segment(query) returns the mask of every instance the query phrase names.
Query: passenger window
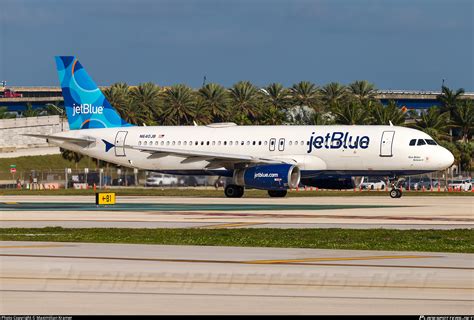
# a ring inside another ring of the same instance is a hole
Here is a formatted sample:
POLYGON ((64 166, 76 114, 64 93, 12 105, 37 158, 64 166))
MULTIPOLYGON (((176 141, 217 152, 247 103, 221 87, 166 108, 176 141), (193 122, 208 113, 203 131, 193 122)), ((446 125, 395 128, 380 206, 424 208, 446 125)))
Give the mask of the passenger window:
POLYGON ((289 143, 290 147, 292 145, 292 141, 290 139, 289 143))
POLYGON ((410 139, 409 145, 412 146, 416 145, 416 141, 418 141, 416 139, 412 139, 411 141, 410 139))
POLYGON ((142 143, 140 140, 138 144, 141 145, 142 143))
POLYGON ((143 144, 146 146, 147 144, 147 142, 145 140, 143 144))
POLYGON ((212 141, 212 145, 214 146, 215 145, 215 141, 212 141))
POLYGON ((164 145, 164 141, 161 141, 160 145, 161 143, 162 147, 164 145))
POLYGON ((254 142, 251 144, 256 145, 256 141, 252 141, 254 142))
POLYGON ((218 145, 220 146, 221 145, 221 141, 218 141, 218 145))
POLYGON ((181 141, 178 141, 178 145, 181 145, 181 141))
POLYGON ((233 141, 230 141, 229 144, 230 145, 232 146, 233 145, 233 141))
POLYGON ((244 145, 244 141, 241 141, 241 145, 244 145))
POLYGON ((184 141, 183 144, 185 147, 187 145, 187 141, 184 141))
POLYGON ((258 145, 262 145, 262 141, 260 141, 259 140, 258 145))
POLYGON ((425 139, 426 143, 429 145, 437 145, 437 144, 434 140, 430 139, 425 139))
MULTIPOLYGON (((301 145, 304 145, 304 141, 301 141, 301 145)), ((309 145, 309 141, 307 141, 308 146, 309 145)))
POLYGON ((153 144, 152 140, 151 142, 150 140, 149 145, 152 146, 153 144))
POLYGON ((174 146, 175 145, 175 141, 172 141, 172 145, 174 146))
POLYGON ((245 144, 250 145, 250 141, 246 141, 248 142, 245 144))
POLYGON ((264 145, 266 146, 268 142, 266 141, 264 141, 264 145))
POLYGON ((210 145, 210 143, 211 142, 207 141, 206 145, 210 145))
POLYGON ((204 145, 204 141, 201 141, 201 145, 204 145))
POLYGON ((295 145, 298 145, 298 141, 295 141, 295 145))
POLYGON ((195 143, 196 147, 199 143, 197 140, 195 143))
POLYGON ((227 141, 224 141, 224 145, 227 145, 227 141))
POLYGON ((425 141, 422 139, 418 139, 417 145, 419 146, 424 145, 426 145, 425 141))

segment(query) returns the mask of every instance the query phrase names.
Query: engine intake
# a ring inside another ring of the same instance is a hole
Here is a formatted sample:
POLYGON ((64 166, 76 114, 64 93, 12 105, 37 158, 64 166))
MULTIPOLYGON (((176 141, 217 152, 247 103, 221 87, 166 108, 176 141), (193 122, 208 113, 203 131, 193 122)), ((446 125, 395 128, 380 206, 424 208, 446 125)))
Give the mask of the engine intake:
POLYGON ((236 169, 234 172, 234 183, 238 185, 259 189, 270 190, 284 190, 297 187, 301 177, 300 170, 297 166, 288 164, 276 164, 274 165, 259 165, 243 169, 236 169))

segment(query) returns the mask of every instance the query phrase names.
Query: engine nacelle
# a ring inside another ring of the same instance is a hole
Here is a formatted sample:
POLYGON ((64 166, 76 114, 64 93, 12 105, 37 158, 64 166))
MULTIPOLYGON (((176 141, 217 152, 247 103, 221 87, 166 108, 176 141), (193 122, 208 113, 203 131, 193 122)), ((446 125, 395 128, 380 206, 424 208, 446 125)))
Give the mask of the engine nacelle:
POLYGON ((259 189, 270 190, 284 190, 297 187, 301 177, 300 170, 297 166, 288 164, 276 164, 274 165, 259 165, 242 169, 238 169, 234 170, 234 183, 238 185, 259 189))
POLYGON ((355 185, 353 178, 345 176, 347 177, 318 178, 310 178, 302 179, 302 184, 323 189, 353 189, 355 185))

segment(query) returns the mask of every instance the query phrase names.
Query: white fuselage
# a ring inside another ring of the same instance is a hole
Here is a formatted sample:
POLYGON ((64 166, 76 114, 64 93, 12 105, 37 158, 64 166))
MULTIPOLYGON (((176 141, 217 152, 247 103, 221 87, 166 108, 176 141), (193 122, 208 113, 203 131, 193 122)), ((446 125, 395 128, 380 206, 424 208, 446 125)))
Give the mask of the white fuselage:
POLYGON ((211 126, 174 126, 132 127, 76 130, 54 134, 63 137, 85 137, 95 139, 95 143, 84 146, 68 142, 52 141, 67 149, 120 165, 148 170, 165 171, 172 171, 181 173, 203 171, 223 170, 232 171, 233 165, 223 162, 220 168, 212 167, 212 158, 198 157, 191 161, 185 156, 162 153, 153 154, 128 147, 133 146, 212 152, 221 154, 244 155, 290 161, 299 167, 303 175, 309 176, 318 172, 339 172, 353 175, 382 174, 410 174, 440 170, 449 167, 453 162, 453 156, 449 151, 438 145, 408 145, 414 139, 433 139, 428 135, 418 130, 396 126, 261 126, 209 125, 211 126), (106 151, 104 139, 115 146, 106 151))

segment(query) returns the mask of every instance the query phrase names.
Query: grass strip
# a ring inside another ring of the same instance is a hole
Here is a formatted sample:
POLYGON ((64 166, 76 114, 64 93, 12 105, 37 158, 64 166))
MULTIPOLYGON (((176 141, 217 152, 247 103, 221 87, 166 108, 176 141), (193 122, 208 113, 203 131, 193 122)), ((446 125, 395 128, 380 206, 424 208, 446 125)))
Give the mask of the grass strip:
POLYGON ((260 247, 303 248, 369 250, 439 252, 474 253, 474 232, 470 229, 442 230, 422 230, 356 229, 267 229, 263 228, 229 229, 141 229, 115 228, 85 228, 81 229, 54 227, 44 228, 0 228, 0 241, 42 241, 65 242, 108 243, 180 245, 221 246, 260 247))

